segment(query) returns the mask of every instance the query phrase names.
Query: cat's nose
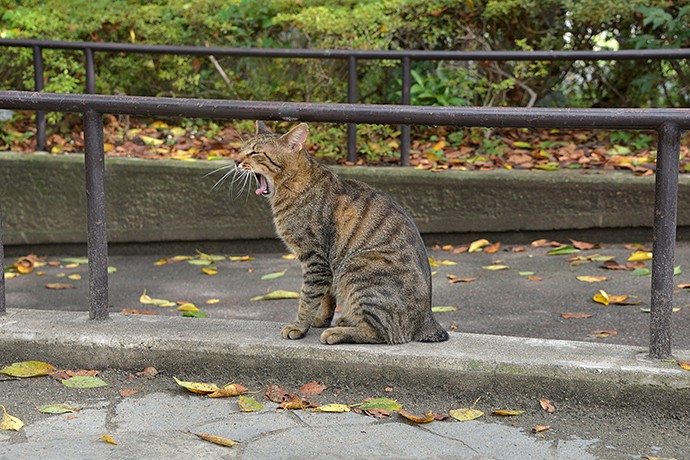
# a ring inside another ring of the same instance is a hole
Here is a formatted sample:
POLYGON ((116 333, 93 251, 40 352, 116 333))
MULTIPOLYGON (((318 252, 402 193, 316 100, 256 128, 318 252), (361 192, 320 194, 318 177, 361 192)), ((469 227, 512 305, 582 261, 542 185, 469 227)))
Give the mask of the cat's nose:
POLYGON ((237 159, 236 160, 235 158, 234 163, 237 168, 241 163, 241 161, 237 159))

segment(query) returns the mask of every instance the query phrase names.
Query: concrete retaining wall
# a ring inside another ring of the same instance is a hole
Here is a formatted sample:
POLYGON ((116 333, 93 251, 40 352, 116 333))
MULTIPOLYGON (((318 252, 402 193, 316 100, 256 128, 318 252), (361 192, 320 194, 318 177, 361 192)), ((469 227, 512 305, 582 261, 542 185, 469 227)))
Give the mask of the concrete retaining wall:
MULTIPOLYGON (((405 168, 352 168, 336 167, 336 172, 345 177, 357 178, 389 193, 411 211, 422 233, 479 233, 651 227, 653 217, 654 177, 639 177, 623 172, 567 171, 505 171, 477 172, 447 171, 436 173, 405 168)), ((210 188, 221 175, 204 176, 223 164, 216 162, 147 161, 134 159, 108 159, 106 163, 106 186, 109 241, 116 243, 266 239, 275 237, 267 201, 251 192, 232 199, 227 187, 210 188)), ((0 202, 4 217, 4 244, 9 245, 83 243, 86 239, 85 197, 83 157, 34 154, 0 153, 0 202)), ((690 176, 680 176, 679 225, 688 226, 690 222, 690 176)))

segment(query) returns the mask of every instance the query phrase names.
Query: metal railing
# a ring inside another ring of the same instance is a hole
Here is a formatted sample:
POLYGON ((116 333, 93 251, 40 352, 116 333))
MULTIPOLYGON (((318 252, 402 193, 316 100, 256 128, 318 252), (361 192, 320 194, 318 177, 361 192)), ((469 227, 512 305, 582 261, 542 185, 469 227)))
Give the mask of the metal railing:
MULTIPOLYGON (((673 60, 690 58, 690 49, 623 50, 617 51, 435 51, 413 50, 352 50, 260 48, 236 48, 87 42, 78 42, 26 39, 0 39, 0 47, 23 47, 33 49, 34 85, 36 92, 44 89, 44 70, 42 49, 78 50, 84 52, 85 66, 85 93, 96 94, 96 65, 94 56, 95 52, 200 56, 220 56, 229 57, 331 59, 346 60, 348 64, 347 85, 347 103, 358 103, 358 86, 357 63, 361 60, 392 60, 400 62, 402 76, 401 87, 401 105, 411 105, 412 61, 612 61, 635 60, 673 60)), ((401 124, 400 153, 402 166, 409 166, 411 137, 409 125, 401 124)), ((347 159, 351 162, 356 162, 356 124, 347 123, 347 159)), ((44 150, 46 142, 45 115, 41 112, 36 112, 37 136, 37 150, 44 150)))
MULTIPOLYGON (((658 131, 658 144, 654 214, 650 336, 650 355, 655 358, 669 358, 671 354, 674 265, 680 143, 681 132, 690 128, 690 110, 678 109, 578 109, 421 107, 397 105, 366 105, 211 100, 43 93, 0 91, 0 108, 39 111, 57 111, 82 113, 84 118, 89 274, 89 315, 91 319, 103 320, 108 318, 108 250, 105 207, 103 126, 102 115, 107 113, 149 116, 198 117, 222 119, 253 119, 347 123, 374 123, 498 127, 636 129, 650 129, 658 131)), ((2 263, 2 233, 0 221, 0 267, 2 263)), ((0 314, 5 312, 4 294, 0 299, 0 314)), ((5 287, 0 276, 0 294, 5 287)))

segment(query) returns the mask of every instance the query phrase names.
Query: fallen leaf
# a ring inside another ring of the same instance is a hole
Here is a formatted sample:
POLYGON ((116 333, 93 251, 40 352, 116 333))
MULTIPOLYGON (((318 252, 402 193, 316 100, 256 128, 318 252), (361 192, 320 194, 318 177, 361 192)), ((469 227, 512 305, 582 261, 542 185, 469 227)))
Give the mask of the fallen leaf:
POLYGON ((217 275, 218 271, 217 272, 217 267, 213 266, 215 267, 202 267, 201 271, 205 274, 210 276, 217 275))
POLYGON ((536 426, 532 428, 532 432, 535 433, 539 433, 551 429, 551 426, 536 426))
POLYGON ((653 256, 652 252, 644 251, 640 250, 635 252, 627 259, 629 262, 636 261, 643 261, 650 260, 654 257, 653 256))
POLYGON ((482 266, 482 268, 488 270, 492 271, 505 270, 510 268, 509 266, 497 264, 497 265, 482 266))
POLYGON ((62 380, 62 384, 67 387, 74 388, 95 388, 109 385, 104 381, 97 377, 91 376, 81 375, 68 378, 69 379, 62 380))
POLYGON ((57 369, 48 363, 37 361, 25 361, 14 363, 1 369, 0 368, 0 373, 14 377, 25 378, 30 377, 45 376, 50 374, 57 369))
POLYGON ((592 314, 584 313, 563 313, 562 315, 561 313, 561 317, 565 319, 582 319, 589 318, 593 316, 592 314))
POLYGON ((554 413, 556 409, 554 405, 552 404, 550 400, 546 399, 541 399, 539 400, 541 408, 547 412, 548 413, 554 413))
POLYGON ((38 407, 38 411, 42 413, 51 414, 57 414, 72 413, 80 411, 81 409, 80 407, 76 407, 66 403, 61 404, 56 404, 46 405, 38 407))
POLYGON ((568 245, 564 245, 559 247, 552 249, 547 252, 548 255, 567 255, 576 253, 580 252, 580 250, 573 247, 574 246, 568 245))
POLYGON ((279 408, 289 410, 304 410, 304 409, 317 407, 315 404, 308 400, 300 397, 296 395, 291 395, 291 398, 279 404, 279 408))
POLYGON ((227 258, 224 256, 218 255, 206 254, 198 250, 196 250, 197 253, 200 260, 208 260, 212 262, 214 262, 224 260, 227 258))
POLYGON ((277 403, 281 403, 285 401, 290 399, 293 395, 277 385, 273 384, 267 390, 264 395, 268 399, 273 402, 277 403))
POLYGON ((594 244, 586 242, 579 241, 572 239, 570 239, 571 242, 573 247, 577 249, 584 250, 589 250, 598 248, 601 245, 597 244, 594 244))
POLYGON ((361 403, 356 405, 359 409, 363 410, 376 409, 382 409, 388 411, 398 411, 403 407, 398 402, 389 398, 370 398, 361 403))
POLYGON ((211 305, 216 304, 220 302, 220 299, 209 299, 205 301, 206 304, 211 305))
POLYGON ((113 445, 117 445, 118 444, 111 435, 106 434, 99 437, 98 440, 101 440, 105 442, 113 445))
POLYGON ((228 260, 233 261, 238 261, 242 262, 251 261, 255 260, 255 258, 247 255, 243 256, 230 256, 229 255, 228 260))
POLYGON ((678 360, 677 363, 682 369, 690 371, 690 361, 682 361, 678 360))
POLYGON ((297 258, 294 254, 288 254, 280 256, 284 259, 289 260, 293 260, 297 258))
POLYGON ((135 373, 134 375, 137 376, 145 376, 151 378, 155 377, 158 373, 159 373, 155 367, 146 367, 143 371, 135 373))
POLYGON ((458 409, 454 409, 449 412, 451 417, 461 422, 474 420, 483 416, 485 414, 479 410, 473 409, 466 409, 460 408, 458 409))
POLYGON ((199 434, 193 433, 194 434, 201 439, 211 443, 227 447, 231 447, 241 443, 222 437, 203 433, 199 434))
POLYGON ((134 309, 123 309, 119 312, 122 314, 132 314, 151 315, 155 315, 158 314, 154 311, 142 311, 134 309))
POLYGON ((429 411, 424 414, 424 416, 419 416, 412 414, 409 412, 402 409, 397 412, 403 417, 415 423, 422 424, 431 422, 435 420, 433 412, 429 411))
POLYGON ((215 398, 234 397, 239 396, 248 392, 248 388, 244 387, 243 385, 237 384, 229 384, 216 391, 207 395, 211 398, 215 398))
POLYGON ((584 282, 592 283, 599 282, 607 281, 609 279, 605 276, 576 276, 577 280, 584 282))
POLYGON ((238 406, 242 412, 257 412, 263 409, 264 405, 258 402, 251 396, 240 395, 238 402, 238 406))
POLYGON ((183 387, 189 391, 194 393, 201 394, 208 394, 213 393, 219 390, 218 386, 212 383, 203 383, 183 381, 180 380, 175 377, 173 378, 178 385, 183 387))
POLYGON ((299 298, 299 293, 291 291, 277 290, 270 293, 266 294, 262 296, 257 296, 250 299, 250 301, 268 300, 287 299, 295 299, 299 298))
POLYGON ((469 247, 468 252, 471 253, 481 252, 484 247, 489 245, 491 244, 488 240, 484 239, 480 239, 475 241, 471 243, 469 247))
POLYGON ((524 411, 518 410, 505 410, 502 409, 498 410, 494 410, 491 415, 504 416, 515 416, 520 415, 524 413, 524 411))
POLYGON ((0 405, 0 408, 2 408, 3 414, 2 418, 0 420, 0 430, 11 431, 9 430, 15 431, 19 431, 25 424, 18 418, 8 414, 4 405, 0 405))
POLYGON ((187 311, 198 312, 199 310, 194 304, 189 302, 186 302, 182 304, 176 309, 179 311, 187 311))
POLYGON ((271 273, 261 276, 261 280, 270 280, 278 278, 284 276, 287 270, 287 269, 277 272, 271 273))
POLYGON ((451 306, 435 306, 431 308, 432 312, 437 313, 448 312, 457 311, 457 307, 451 306))
POLYGON ((482 252, 486 254, 493 254, 499 251, 501 246, 501 242, 497 242, 492 244, 491 244, 483 248, 482 252))
POLYGON ((321 395, 326 388, 329 388, 325 385, 323 385, 315 381, 312 381, 302 386, 299 391, 301 394, 308 395, 321 395))
POLYGON ((535 272, 531 271, 521 271, 517 273, 519 274, 517 275, 522 276, 530 276, 535 275, 535 272))
POLYGON ((466 283, 475 281, 479 278, 478 277, 458 278, 454 275, 448 274, 445 276, 449 279, 449 283, 453 284, 456 283, 466 283))
POLYGON ((337 413, 341 413, 350 412, 350 406, 343 404, 328 404, 322 405, 317 407, 312 410, 315 411, 320 412, 337 413))
POLYGON ((598 293, 593 296, 593 300, 598 303, 605 305, 609 305, 610 301, 609 295, 603 290, 600 290, 599 293, 598 293))
POLYGON ((532 242, 530 244, 531 247, 536 248, 554 246, 558 247, 559 246, 563 246, 562 244, 554 241, 544 239, 540 239, 532 242))
POLYGON ((539 281, 543 281, 543 278, 535 276, 530 276, 532 275, 526 277, 529 281, 533 281, 537 282, 539 281))
POLYGON ((213 261, 208 259, 189 259, 191 260, 187 260, 187 263, 192 265, 199 266, 207 266, 213 264, 213 261))
POLYGON ((88 262, 88 258, 82 257, 84 258, 67 258, 59 259, 63 262, 67 264, 78 264, 76 265, 83 264, 87 264, 88 262))
POLYGON ((614 330, 597 330, 599 331, 594 331, 589 334, 588 333, 588 337, 602 338, 606 338, 614 336, 618 334, 618 332, 614 330))
POLYGON ((48 289, 60 290, 65 289, 71 289, 75 288, 75 286, 71 284, 63 283, 49 283, 44 286, 48 289))
POLYGON ((637 268, 632 271, 631 270, 631 275, 636 276, 647 276, 651 275, 651 270, 647 268, 641 267, 642 268, 637 268))
POLYGON ((132 395, 138 393, 138 390, 130 389, 121 389, 119 393, 121 397, 127 397, 132 395))
POLYGON ((81 280, 82 278, 80 274, 72 274, 67 277, 71 280, 81 280))
POLYGON ((184 311, 182 315, 184 317, 202 318, 206 318, 207 314, 206 312, 200 311, 184 311))

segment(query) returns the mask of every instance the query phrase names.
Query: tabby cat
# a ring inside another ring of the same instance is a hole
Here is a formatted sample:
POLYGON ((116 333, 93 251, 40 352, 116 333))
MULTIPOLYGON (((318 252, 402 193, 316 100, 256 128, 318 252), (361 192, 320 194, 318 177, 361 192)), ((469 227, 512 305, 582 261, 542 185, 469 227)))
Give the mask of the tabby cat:
POLYGON ((263 122, 256 122, 256 136, 244 143, 236 163, 235 171, 245 178, 254 177, 259 185, 255 194, 265 196, 271 204, 275 226, 280 237, 300 261, 304 273, 296 321, 282 328, 282 336, 287 339, 301 339, 311 327, 326 328, 320 338, 324 344, 351 343, 374 343, 399 344, 411 341, 438 342, 448 340, 448 334, 435 319, 431 311, 431 276, 427 253, 421 237, 412 219, 402 207, 388 196, 359 181, 339 178, 328 168, 319 164, 303 147, 308 133, 308 125, 302 122, 284 135, 273 134, 263 122), (336 298, 342 306, 344 315, 330 328, 336 305, 336 298))

